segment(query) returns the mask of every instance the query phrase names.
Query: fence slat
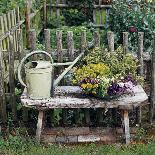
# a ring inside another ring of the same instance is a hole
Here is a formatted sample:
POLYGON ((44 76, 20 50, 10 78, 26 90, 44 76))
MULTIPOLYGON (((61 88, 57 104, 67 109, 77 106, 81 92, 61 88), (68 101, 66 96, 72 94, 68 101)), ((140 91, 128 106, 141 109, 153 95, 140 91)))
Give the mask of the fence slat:
POLYGON ((4 125, 7 121, 6 106, 5 96, 4 83, 4 78, 3 67, 4 69, 3 65, 3 61, 2 46, 2 42, 0 42, 0 114, 2 119, 2 123, 4 123, 4 125))
POLYGON ((94 46, 96 47, 100 47, 100 36, 98 31, 95 31, 94 34, 94 46))
POLYGON ((69 56, 69 60, 72 61, 73 61, 74 57, 74 46, 73 33, 72 31, 68 31, 67 36, 67 43, 69 56))
POLYGON ((49 53, 51 53, 51 42, 50 29, 46 29, 44 30, 45 42, 45 51, 49 53))
POLYGON ((36 33, 35 29, 31 29, 29 32, 29 38, 28 36, 29 40, 29 47, 31 51, 32 51, 36 50, 36 42, 37 38, 36 37, 36 33))
POLYGON ((17 32, 17 43, 18 41, 17 45, 19 46, 17 46, 18 60, 20 61, 22 56, 23 46, 23 40, 22 29, 18 29, 17 32))
POLYGON ((10 35, 9 38, 9 79, 10 93, 11 97, 10 95, 10 104, 12 108, 13 120, 14 121, 16 122, 17 120, 17 109, 15 99, 15 79, 14 75, 15 77, 14 70, 14 54, 15 50, 14 47, 13 36, 10 35))
POLYGON ((44 19, 44 30, 47 26, 47 4, 46 0, 45 0, 43 6, 44 13, 43 11, 44 19))
POLYGON ((114 33, 113 32, 109 32, 107 33, 108 43, 109 51, 112 52, 114 52, 114 33))
POLYGON ((84 30, 85 31, 81 31, 81 51, 84 51, 86 46, 87 46, 87 40, 86 35, 86 31, 84 30))
POLYGON ((123 43, 124 53, 128 53, 129 52, 128 45, 128 32, 123 32, 123 43))
POLYGON ((153 45, 152 60, 152 72, 151 87, 151 97, 150 112, 150 122, 152 125, 154 117, 154 112, 155 98, 155 32, 154 34, 154 41, 153 45))
POLYGON ((57 47, 57 54, 58 62, 63 62, 63 58, 62 47, 62 31, 57 31, 56 33, 57 47))

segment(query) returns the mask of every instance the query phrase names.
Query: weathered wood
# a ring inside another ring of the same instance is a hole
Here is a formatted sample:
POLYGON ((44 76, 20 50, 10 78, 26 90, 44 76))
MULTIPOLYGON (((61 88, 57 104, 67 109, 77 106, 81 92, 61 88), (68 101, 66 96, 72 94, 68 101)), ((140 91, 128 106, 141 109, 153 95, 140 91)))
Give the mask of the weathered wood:
POLYGON ((9 38, 9 78, 10 94, 11 94, 10 99, 10 104, 12 108, 13 120, 15 123, 17 120, 17 110, 15 98, 15 81, 14 66, 14 54, 15 50, 14 47, 13 36, 10 35, 9 38))
POLYGON ((31 51, 35 51, 36 49, 36 41, 37 43, 36 33, 35 29, 31 29, 29 32, 29 49, 30 47, 31 51))
MULTIPOLYGON (((84 52, 85 48, 87 45, 86 35, 86 31, 82 31, 81 34, 81 52, 84 52)), ((88 126, 90 122, 90 116, 89 109, 84 109, 85 118, 85 122, 88 126)), ((78 123, 78 118, 76 120, 78 123)), ((79 113, 78 114, 79 116, 79 113)))
MULTIPOLYGON (((139 66, 138 71, 139 75, 144 76, 144 62, 143 58, 144 46, 144 42, 143 44, 144 40, 144 32, 138 32, 138 51, 137 55, 139 62, 140 68, 139 66)), ((141 124, 141 116, 142 118, 141 113, 141 107, 138 107, 136 110, 137 116, 137 120, 138 124, 142 125, 141 124)))
MULTIPOLYGON (((66 4, 55 4, 57 5, 53 4, 47 4, 47 7, 58 8, 77 8, 77 6, 75 5, 71 5, 73 6, 66 4)), ((102 8, 110 8, 113 6, 109 5, 93 5, 94 10, 95 9, 102 8)), ((84 5, 86 6, 81 6, 81 8, 90 8, 90 6, 84 5)))
POLYGON ((155 32, 154 34, 154 41, 153 45, 152 60, 152 72, 151 77, 152 75, 151 79, 152 77, 151 82, 151 97, 150 112, 150 121, 152 125, 154 118, 154 112, 155 98, 155 32))
POLYGON ((51 42, 50 29, 46 29, 44 30, 45 44, 45 51, 49 53, 51 53, 51 42))
POLYGON ((123 32, 123 43, 124 53, 128 53, 129 52, 128 45, 128 32, 123 32))
POLYGON ((21 58, 21 54, 23 51, 23 40, 22 29, 18 29, 17 32, 17 40, 18 44, 17 42, 18 48, 17 46, 18 59, 20 62, 21 58))
POLYGON ((140 67, 139 67, 138 71, 141 76, 143 76, 144 72, 144 62, 143 58, 144 46, 144 32, 138 32, 138 51, 137 55, 139 62, 140 67))
POLYGON ((96 47, 100 47, 100 36, 98 31, 95 31, 94 34, 94 46, 96 47))
POLYGON ((47 2, 48 1, 44 0, 43 6, 43 10, 44 20, 44 30, 47 26, 47 5, 46 7, 47 2))
MULTIPOLYGON (((58 19, 60 16, 60 9, 58 8, 56 8, 56 15, 58 19)), ((60 0, 56 0, 56 6, 58 6, 60 2, 60 0)))
POLYGON ((96 9, 93 9, 93 23, 96 24, 96 9))
POLYGON ((129 120, 128 110, 124 110, 123 112, 124 116, 124 122, 125 132, 126 144, 129 144, 130 142, 130 133, 129 120))
POLYGON ((109 32, 107 33, 108 43, 109 51, 112 52, 114 52, 114 33, 113 32, 109 32))
POLYGON ((68 31, 67 36, 67 44, 69 56, 69 60, 72 61, 74 58, 74 46, 73 33, 72 31, 68 31))
POLYGON ((42 129, 43 120, 44 112, 40 110, 39 109, 38 119, 37 126, 36 135, 36 139, 39 143, 40 141, 42 129))
POLYGON ((28 1, 26 3, 26 12, 25 16, 26 16, 25 20, 26 26, 25 24, 26 28, 26 33, 27 45, 28 49, 30 47, 29 42, 30 39, 29 39, 30 25, 30 9, 28 1))
MULTIPOLYGON (((100 8, 99 11, 99 24, 103 25, 101 24, 103 24, 102 15, 102 8, 100 8)), ((99 0, 99 5, 103 4, 102 3, 102 0, 99 0)))
POLYGON ((86 32, 87 31, 81 31, 81 48, 80 46, 81 51, 84 51, 87 46, 86 32))
POLYGON ((111 101, 103 100, 95 98, 89 97, 91 98, 86 98, 81 95, 82 91, 79 87, 73 86, 66 86, 56 87, 55 92, 55 94, 53 98, 46 100, 33 100, 28 98, 25 91, 21 97, 21 102, 22 102, 24 106, 32 107, 45 108, 52 108, 50 109, 57 108, 108 108, 115 108, 128 109, 129 107, 133 109, 139 106, 150 104, 146 101, 148 101, 148 97, 146 93, 144 91, 142 87, 138 85, 139 86, 135 86, 133 92, 134 95, 124 95, 116 99, 112 99, 111 101))
POLYGON ((0 40, 0 115, 2 119, 2 123, 4 123, 4 125, 7 121, 6 106, 5 95, 4 84, 4 80, 3 65, 3 60, 2 47, 2 43, 0 40))
POLYGON ((57 56, 58 62, 63 62, 63 58, 62 47, 62 31, 57 31, 56 33, 57 47, 57 56))

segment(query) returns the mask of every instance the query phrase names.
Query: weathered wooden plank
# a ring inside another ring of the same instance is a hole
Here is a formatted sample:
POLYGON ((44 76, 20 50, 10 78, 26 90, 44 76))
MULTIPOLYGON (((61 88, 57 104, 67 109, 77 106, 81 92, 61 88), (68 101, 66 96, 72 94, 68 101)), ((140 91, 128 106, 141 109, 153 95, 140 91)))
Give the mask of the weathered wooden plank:
MULTIPOLYGON (((139 65, 138 70, 139 75, 144 76, 144 62, 143 58, 144 46, 144 42, 143 44, 144 40, 144 32, 138 32, 138 51, 137 55, 139 62, 140 67, 139 65)), ((141 124, 141 116, 142 118, 141 113, 142 115, 141 111, 141 107, 140 107, 136 109, 137 116, 137 120, 138 124, 142 125, 141 124)))
POLYGON ((37 42, 36 34, 36 30, 35 29, 31 29, 29 32, 29 38, 28 36, 29 40, 29 48, 32 50, 30 51, 35 51, 36 49, 36 40, 37 42))
POLYGON ((129 52, 128 45, 128 32, 123 32, 123 48, 125 53, 128 53, 129 52))
POLYGON ((67 46, 69 55, 69 59, 71 62, 74 58, 74 45, 73 32, 72 31, 68 31, 67 36, 67 46))
POLYGON ((27 45, 28 49, 30 45, 29 44, 29 38, 30 24, 30 9, 28 1, 26 3, 26 15, 24 16, 26 16, 25 20, 26 24, 26 35, 27 45))
MULTIPOLYGON (((75 5, 71 5, 73 6, 66 4, 56 4, 58 5, 52 4, 47 4, 47 7, 58 8, 75 8, 78 6, 75 5)), ((95 9, 100 8, 110 8, 113 6, 111 5, 93 5, 94 10, 95 9)), ((89 8, 89 6, 85 5, 87 6, 81 6, 81 8, 89 8)))
POLYGON ((96 21, 96 9, 93 9, 93 23, 96 24, 97 24, 96 21))
POLYGON ((144 72, 144 62, 143 58, 144 46, 144 32, 138 32, 138 51, 137 55, 139 62, 139 66, 140 64, 139 70, 138 68, 139 75, 143 76, 144 72))
MULTIPOLYGON (((60 16, 60 10, 57 6, 56 11, 56 15, 58 19, 60 16)), ((56 0, 56 6, 60 5, 59 2, 60 4, 60 0, 56 0)))
POLYGON ((80 46, 81 51, 84 51, 87 46, 87 40, 86 35, 86 31, 81 31, 81 48, 80 46))
POLYGON ((6 106, 5 95, 4 84, 4 80, 3 65, 3 60, 2 47, 2 43, 0 40, 0 115, 2 119, 2 123, 4 123, 4 125, 7 121, 6 106))
POLYGON ((154 34, 154 40, 153 45, 152 60, 152 68, 151 66, 152 70, 152 74, 151 74, 152 76, 151 79, 152 77, 151 82, 151 97, 150 112, 150 121, 152 125, 154 118, 154 112, 155 98, 155 32, 154 34))
MULTIPOLYGON (((3 16, 0 16, 0 20, 1 28, 1 35, 5 32, 4 27, 4 25, 3 16)), ((6 40, 3 40, 2 43, 2 50, 6 50, 6 40)), ((0 36, 0 38, 1 38, 1 37, 0 36)))
POLYGON ((13 36, 10 35, 9 38, 9 51, 8 49, 9 53, 9 78, 10 94, 11 94, 10 99, 10 104, 12 108, 13 120, 14 121, 16 122, 17 120, 17 110, 15 98, 15 81, 14 66, 14 54, 15 50, 14 47, 13 36))
POLYGON ((44 28, 48 27, 47 26, 47 5, 46 7, 47 2, 48 1, 44 0, 43 6, 43 10, 44 12, 43 11, 44 19, 44 28))
POLYGON ((130 132, 129 121, 129 117, 128 110, 124 110, 123 112, 124 116, 124 122, 125 132, 126 144, 129 144, 130 142, 130 132))
POLYGON ((112 52, 114 52, 114 33, 109 31, 107 34, 108 42, 109 51, 112 52))
POLYGON ((40 110, 38 116, 37 128, 36 133, 36 139, 39 143, 40 141, 42 129, 43 121, 44 112, 40 110))
POLYGON ((20 61, 22 57, 22 55, 21 55, 23 51, 23 40, 22 29, 18 29, 17 32, 17 43, 18 41, 17 46, 18 44, 17 48, 17 52, 18 56, 17 54, 18 57, 19 62, 20 61))
POLYGON ((100 36, 98 31, 95 31, 94 34, 94 46, 96 47, 100 47, 100 36))
POLYGON ((57 31, 56 34, 57 48, 57 56, 58 62, 63 62, 63 58, 62 47, 62 31, 57 31))
POLYGON ((144 91, 142 87, 138 85, 139 86, 135 86, 133 92, 134 95, 126 95, 119 97, 121 98, 114 99, 110 101, 106 100, 103 100, 95 98, 89 97, 91 98, 86 98, 81 95, 82 91, 79 87, 71 86, 65 86, 57 87, 55 91, 55 95, 53 98, 46 100, 34 100, 27 98, 26 93, 25 91, 21 97, 21 102, 22 102, 24 106, 34 106, 40 108, 64 108, 119 108, 121 105, 121 109, 123 109, 123 105, 125 109, 131 107, 129 108, 134 108, 141 105, 145 105, 150 104, 146 101, 148 100, 148 96, 147 95, 144 91))
POLYGON ((52 49, 51 51, 51 42, 50 29, 46 29, 44 30, 45 44, 45 51, 49 53, 51 53, 52 49))

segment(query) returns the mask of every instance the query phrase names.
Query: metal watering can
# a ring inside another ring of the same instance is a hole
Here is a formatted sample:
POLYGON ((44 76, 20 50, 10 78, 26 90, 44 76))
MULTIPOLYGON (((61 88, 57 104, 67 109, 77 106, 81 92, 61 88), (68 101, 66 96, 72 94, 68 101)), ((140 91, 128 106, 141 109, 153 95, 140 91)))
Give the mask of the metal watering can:
POLYGON ((54 63, 52 58, 50 54, 44 51, 35 51, 28 54, 22 59, 20 64, 18 68, 18 78, 20 82, 23 86, 27 88, 27 92, 28 96, 29 97, 33 99, 46 99, 51 97, 52 96, 53 88, 56 87, 61 80, 71 69, 83 55, 84 53, 83 51, 73 62, 59 63, 54 63), (43 54, 47 55, 50 59, 50 61, 35 61, 29 62, 24 65, 24 62, 30 57, 36 54, 43 54), (65 69, 63 73, 62 72, 56 80, 54 80, 53 74, 54 66, 66 66, 69 65, 69 67, 65 69), (22 79, 21 72, 23 65, 25 66, 26 80, 26 84, 24 83, 22 79))

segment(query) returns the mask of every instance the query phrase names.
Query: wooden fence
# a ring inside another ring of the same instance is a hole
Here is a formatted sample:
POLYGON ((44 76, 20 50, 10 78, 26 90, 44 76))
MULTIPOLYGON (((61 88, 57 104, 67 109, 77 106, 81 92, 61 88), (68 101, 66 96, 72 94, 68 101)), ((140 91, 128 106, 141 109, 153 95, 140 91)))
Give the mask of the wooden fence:
MULTIPOLYGON (((92 5, 93 13, 92 11, 93 21, 93 25, 91 26, 96 27, 103 28, 107 28, 109 27, 109 23, 110 9, 113 6, 109 5, 104 5, 102 4, 102 0, 97 0, 99 1, 94 1, 94 4, 92 5)), ((66 4, 66 1, 64 0, 60 1, 62 0, 56 0, 56 3, 53 2, 53 0, 50 0, 48 4, 45 3, 47 3, 45 0, 44 5, 44 15, 45 15, 44 19, 46 19, 45 21, 49 20, 48 19, 47 13, 49 10, 49 16, 51 16, 55 15, 55 17, 59 18, 61 14, 61 11, 65 9, 69 10, 70 9, 76 9, 77 6, 75 5, 70 5, 66 4)), ((91 6, 79 6, 82 8, 88 9, 91 6)), ((44 23, 46 24, 48 22, 44 23)))
MULTIPOLYGON (((7 113, 8 113, 6 109, 7 104, 6 103, 6 98, 8 94, 10 96, 9 100, 11 107, 13 115, 13 120, 17 122, 17 114, 15 96, 15 74, 16 76, 15 69, 15 62, 16 58, 13 37, 15 35, 11 34, 13 35, 9 35, 9 57, 8 61, 9 65, 9 91, 6 90, 4 83, 5 83, 4 78, 5 73, 4 70, 4 64, 5 58, 2 51, 3 47, 1 41, 0 48, 0 107, 1 111, 0 114, 3 121, 5 123, 7 119, 7 113)), ((81 42, 80 49, 75 49, 74 46, 73 32, 69 31, 67 34, 67 49, 63 49, 62 38, 62 31, 57 31, 56 33, 56 37, 57 49, 52 49, 51 46, 50 33, 50 29, 46 29, 44 30, 45 46, 45 50, 51 54, 52 54, 53 58, 59 62, 61 62, 65 60, 73 60, 76 55, 81 51, 85 49, 83 48, 88 44, 86 36, 86 32, 84 31, 81 32, 81 42)), ((144 65, 145 67, 144 62, 146 61, 150 61, 150 57, 148 60, 144 60, 143 55, 145 54, 143 53, 144 47, 143 43, 144 41, 144 33, 139 31, 138 36, 138 53, 136 54, 139 60, 140 67, 139 67, 138 71, 140 75, 148 74, 149 73, 145 72, 144 65)), ((30 51, 33 51, 37 49, 36 45, 37 39, 36 35, 36 31, 33 29, 34 30, 30 30, 29 34, 30 44, 30 51)), ((113 32, 108 32, 107 35, 109 51, 113 52, 114 50, 114 36, 113 32)), ((101 42, 100 41, 100 35, 98 31, 94 31, 94 37, 93 42, 94 46, 100 47, 101 42)), ((128 48, 128 33, 124 31, 123 36, 123 43, 124 51, 129 53, 128 48)), ((90 123, 90 117, 89 110, 85 110, 85 117, 86 123, 90 123)), ((67 111, 63 110, 63 121, 65 125, 65 123, 67 119, 67 111)), ((100 109, 98 113, 100 117, 99 119, 102 120, 103 115, 103 111, 101 110, 100 109)), ((18 30, 20 33, 18 40, 22 39, 21 30, 18 30)), ((155 101, 154 97, 151 101, 152 108, 153 106, 155 101)), ((18 49, 21 49, 21 41, 19 45, 18 43, 18 49)), ((27 115, 24 114, 23 119, 26 120, 27 115)), ((152 81, 154 80, 154 76, 153 75, 152 81)), ((17 56, 22 57, 20 54, 17 56)), ((63 68, 59 68, 60 71, 63 68)), ((154 63, 155 59, 152 60, 154 63)), ((154 86, 152 90, 154 91, 154 86)), ((153 110, 152 112, 152 117, 153 115, 153 110)))
POLYGON ((1 82, 1 86, 0 99, 0 107, 1 111, 0 114, 2 118, 3 122, 6 122, 7 115, 6 108, 6 101, 8 97, 10 104, 12 108, 13 116, 13 121, 17 121, 16 109, 15 92, 15 73, 17 69, 17 67, 21 58, 24 53, 24 49, 29 46, 29 40, 30 42, 29 36, 30 28, 35 28, 37 31, 37 35, 40 33, 43 28, 42 20, 41 18, 41 14, 43 7, 42 5, 38 10, 32 11, 31 4, 30 6, 30 1, 27 1, 25 10, 26 14, 25 15, 21 15, 20 9, 19 7, 15 9, 10 11, 6 14, 2 14, 0 17, 0 69, 1 73, 0 74, 1 82))

